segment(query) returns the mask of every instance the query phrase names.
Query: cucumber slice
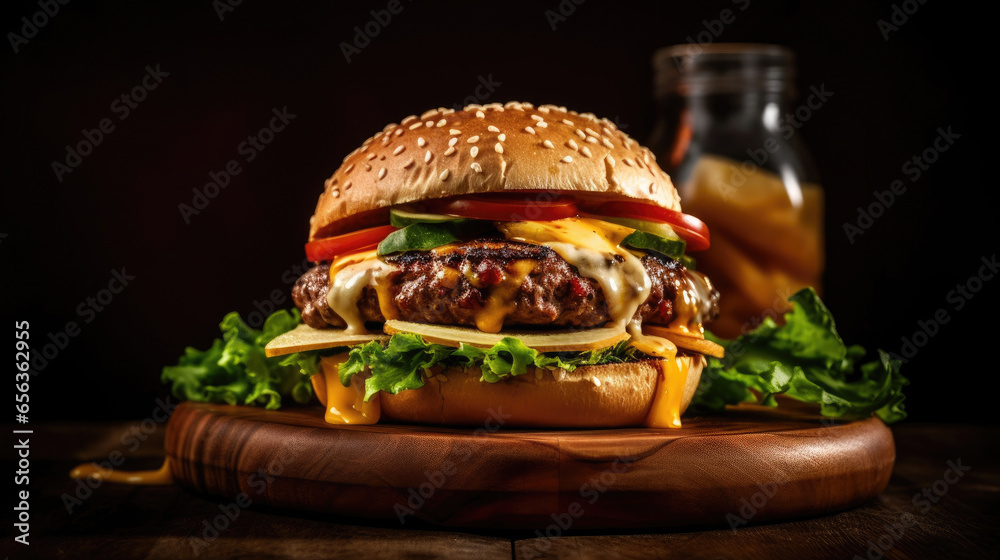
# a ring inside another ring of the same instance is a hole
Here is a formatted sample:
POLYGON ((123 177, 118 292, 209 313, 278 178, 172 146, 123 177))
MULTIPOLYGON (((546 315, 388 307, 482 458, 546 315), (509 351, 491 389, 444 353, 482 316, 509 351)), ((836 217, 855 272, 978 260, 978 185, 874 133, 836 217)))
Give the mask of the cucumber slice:
POLYGON ((448 224, 416 223, 390 233, 378 246, 376 253, 380 256, 413 250, 420 250, 424 251, 461 240, 448 224))
POLYGON ((403 228, 414 224, 423 223, 436 224, 434 223, 457 222, 465 221, 464 219, 440 214, 426 213, 416 211, 410 206, 403 205, 390 208, 390 222, 392 226, 403 228))
POLYGON ((623 239, 622 243, 634 248, 647 250, 656 252, 678 260, 684 255, 686 244, 683 240, 677 239, 669 239, 649 232, 637 230, 623 239))
POLYGON ((630 218, 602 216, 595 215, 594 217, 601 220, 625 226, 637 230, 651 233, 667 239, 679 240, 681 239, 674 231, 669 224, 630 218))

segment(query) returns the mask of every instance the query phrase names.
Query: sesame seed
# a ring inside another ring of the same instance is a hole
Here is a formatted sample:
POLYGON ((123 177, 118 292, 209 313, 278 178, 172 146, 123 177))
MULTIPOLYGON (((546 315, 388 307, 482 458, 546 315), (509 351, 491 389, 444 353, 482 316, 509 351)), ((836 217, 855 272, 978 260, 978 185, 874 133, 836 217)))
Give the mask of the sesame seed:
POLYGON ((601 142, 604 146, 610 149, 613 149, 614 147, 613 143, 607 138, 606 137, 602 137, 601 142))
POLYGON ((453 155, 457 151, 453 146, 449 146, 446 150, 443 155, 445 156, 449 156, 453 155))
POLYGON ((485 114, 481 110, 477 110, 476 113, 476 117, 479 118, 485 118, 485 114))
POLYGON ((574 123, 568 119, 562 119, 561 122, 569 126, 573 126, 575 123, 574 123))
POLYGON ((404 163, 403 167, 408 169, 409 168, 415 163, 415 161, 411 156, 406 163, 404 163))
POLYGON ((446 168, 440 175, 440 180, 443 181, 447 181, 450 175, 450 171, 446 168))
POLYGON ((632 166, 634 166, 634 163, 632 159, 628 157, 624 157, 622 161, 627 165, 631 167, 632 166))
POLYGON ((482 173, 482 167, 478 162, 474 162, 471 164, 471 168, 477 173, 482 173))
POLYGON ((450 135, 460 135, 461 133, 461 131, 456 129, 450 129, 449 132, 450 135))
POLYGON ((596 144, 598 143, 598 139, 596 137, 592 136, 588 136, 585 140, 589 143, 596 144))
POLYGON ((548 148, 554 148, 554 146, 552 142, 548 140, 545 140, 543 143, 544 146, 548 148))
POLYGON ((467 139, 467 142, 470 143, 474 143, 478 141, 480 136, 476 135, 467 139))
POLYGON ((495 126, 494 125, 491 125, 487 127, 490 132, 499 132, 499 129, 495 126))
POLYGON ((353 162, 346 167, 344 171, 346 173, 350 173, 353 169, 355 165, 354 164, 353 162))
POLYGON ((458 140, 458 138, 451 138, 449 141, 448 145, 451 146, 453 146, 457 144, 458 140))
POLYGON ((566 155, 561 161, 565 163, 571 163, 573 160, 572 156, 566 155))
POLYGON ((383 146, 389 145, 388 144, 391 138, 387 135, 383 137, 381 142, 383 146))
POLYGON ((397 128, 393 130, 393 135, 398 137, 399 136, 403 133, 403 129, 401 128, 397 128))
POLYGON ((609 154, 605 159, 611 168, 615 168, 615 159, 609 154))
POLYGON ((418 137, 417 142, 418 147, 424 147, 426 144, 426 140, 422 137, 418 137))
POLYGON ((406 125, 410 122, 415 120, 418 118, 414 115, 410 115, 402 120, 400 124, 405 126, 406 125))
POLYGON ((590 128, 586 128, 584 129, 587 135, 594 136, 599 136, 599 134, 591 129, 590 128))
POLYGON ((438 110, 434 109, 430 109, 423 113, 420 117, 421 120, 431 118, 437 115, 438 114, 438 110))
POLYGON ((538 115, 531 115, 531 118, 536 121, 540 121, 539 122, 544 120, 544 118, 538 115))
POLYGON ((384 178, 387 174, 387 169, 383 167, 378 173, 378 180, 380 180, 384 178))
POLYGON ((586 139, 587 136, 586 135, 582 130, 576 128, 575 133, 583 139, 586 139))
POLYGON ((441 118, 436 124, 437 127, 442 127, 447 123, 446 119, 441 118))
POLYGON ((422 123, 418 122, 408 127, 410 130, 414 130, 422 126, 422 123))
POLYGON ((569 139, 567 143, 567 144, 570 148, 574 150, 578 150, 579 148, 577 143, 573 139, 569 139))
POLYGON ((471 157, 476 157, 478 154, 479 149, 477 146, 473 146, 470 150, 470 153, 471 157))
POLYGON ((498 143, 495 144, 495 150, 496 152, 501 154, 504 152, 502 144, 498 142, 498 143))
POLYGON ((364 166, 365 167, 365 171, 371 171, 372 167, 371 165, 366 163, 364 166))
POLYGON ((352 184, 351 181, 347 181, 343 186, 343 190, 345 190, 345 191, 351 188, 352 184))
POLYGON ((424 122, 425 127, 430 128, 434 126, 434 121, 429 121, 431 120, 424 122))
POLYGON ((591 152, 588 147, 584 146, 585 147, 582 147, 580 151, 584 156, 589 157, 587 158, 592 157, 592 156, 591 152))
POLYGON ((501 143, 502 142, 506 140, 506 135, 502 133, 498 135, 498 139, 501 143))
POLYGON ((541 128, 545 128, 548 126, 546 122, 544 121, 539 121, 537 124, 537 126, 541 128))
POLYGON ((405 146, 401 145, 400 145, 393 151, 393 155, 398 155, 405 150, 405 146))
POLYGON ((603 131, 605 135, 610 136, 614 135, 612 133, 607 127, 603 127, 602 130, 603 131))
POLYGON ((424 160, 426 164, 430 162, 432 158, 432 154, 430 150, 428 150, 425 154, 424 160))
POLYGON ((533 128, 529 126, 527 127, 523 130, 531 134, 535 134, 535 132, 533 128))
POLYGON ((336 189, 331 193, 334 198, 338 198, 340 195, 340 191, 336 189))
POLYGON ((550 107, 548 106, 542 106, 538 108, 538 111, 544 113, 549 113, 550 111, 550 107))

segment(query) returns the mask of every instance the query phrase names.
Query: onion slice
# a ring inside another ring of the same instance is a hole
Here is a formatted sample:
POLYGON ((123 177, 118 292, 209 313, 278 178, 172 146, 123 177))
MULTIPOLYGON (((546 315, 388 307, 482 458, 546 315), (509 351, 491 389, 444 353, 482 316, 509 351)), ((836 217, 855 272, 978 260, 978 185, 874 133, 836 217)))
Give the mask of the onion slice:
POLYGON ((265 347, 265 356, 270 357, 291 354, 296 352, 357 345, 375 340, 384 340, 389 338, 385 335, 377 333, 373 334, 349 334, 343 329, 336 328, 322 329, 316 329, 304 324, 300 324, 294 329, 282 334, 270 341, 265 347))
POLYGON ((394 320, 388 320, 383 328, 387 334, 410 333, 419 335, 427 342, 457 347, 460 342, 482 348, 492 347, 506 337, 516 338, 529 347, 540 352, 583 351, 609 347, 630 338, 623 328, 599 328, 550 331, 504 331, 497 333, 487 333, 474 328, 416 323, 394 320))
POLYGON ((657 326, 643 325, 643 333, 668 339, 680 348, 719 358, 723 358, 725 349, 721 345, 692 334, 657 326))

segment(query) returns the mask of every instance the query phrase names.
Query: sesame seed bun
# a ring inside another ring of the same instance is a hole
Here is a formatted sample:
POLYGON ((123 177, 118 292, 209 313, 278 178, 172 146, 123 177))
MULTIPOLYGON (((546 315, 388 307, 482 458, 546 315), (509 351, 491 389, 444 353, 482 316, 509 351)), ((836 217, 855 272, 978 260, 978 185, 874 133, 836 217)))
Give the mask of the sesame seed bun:
POLYGON ((398 124, 390 124, 345 158, 341 167, 327 180, 310 223, 310 240, 336 235, 375 223, 383 210, 394 205, 458 195, 537 190, 562 191, 594 197, 635 199, 680 211, 678 195, 668 175, 659 168, 652 152, 616 128, 610 120, 549 105, 535 107, 528 103, 511 102, 504 105, 471 105, 460 111, 441 108, 405 118, 398 124))
MULTIPOLYGON (((481 382, 478 370, 453 369, 428 378, 421 389, 401 391, 397 394, 380 393, 381 414, 384 418, 411 423, 455 425, 483 425, 487 419, 500 417, 504 419, 503 427, 606 427, 641 426, 650 410, 658 385, 659 369, 654 361, 634 362, 580 367, 569 373, 555 373, 544 369, 540 378, 531 372, 495 383, 481 382)), ((698 386, 705 361, 702 355, 678 357, 689 367, 680 412, 686 410, 698 386)))

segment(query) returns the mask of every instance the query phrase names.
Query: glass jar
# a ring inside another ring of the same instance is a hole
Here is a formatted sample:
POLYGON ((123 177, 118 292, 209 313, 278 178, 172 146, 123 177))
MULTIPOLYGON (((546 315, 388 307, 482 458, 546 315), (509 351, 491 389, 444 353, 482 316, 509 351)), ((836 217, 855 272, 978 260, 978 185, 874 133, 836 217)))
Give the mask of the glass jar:
MULTIPOLYGON (((714 333, 729 339, 754 329, 767 315, 779 321, 788 308, 787 297, 802 287, 811 286, 819 291, 824 263, 823 236, 823 193, 812 163, 798 132, 804 112, 793 105, 797 97, 794 85, 794 54, 786 48, 773 45, 735 44, 687 45, 663 48, 654 54, 655 92, 659 114, 649 144, 679 190, 683 210, 705 221, 711 232, 711 248, 695 255, 698 270, 707 274, 721 292, 721 317, 708 327, 714 333)), ((816 108, 810 97, 809 114, 816 108)))

